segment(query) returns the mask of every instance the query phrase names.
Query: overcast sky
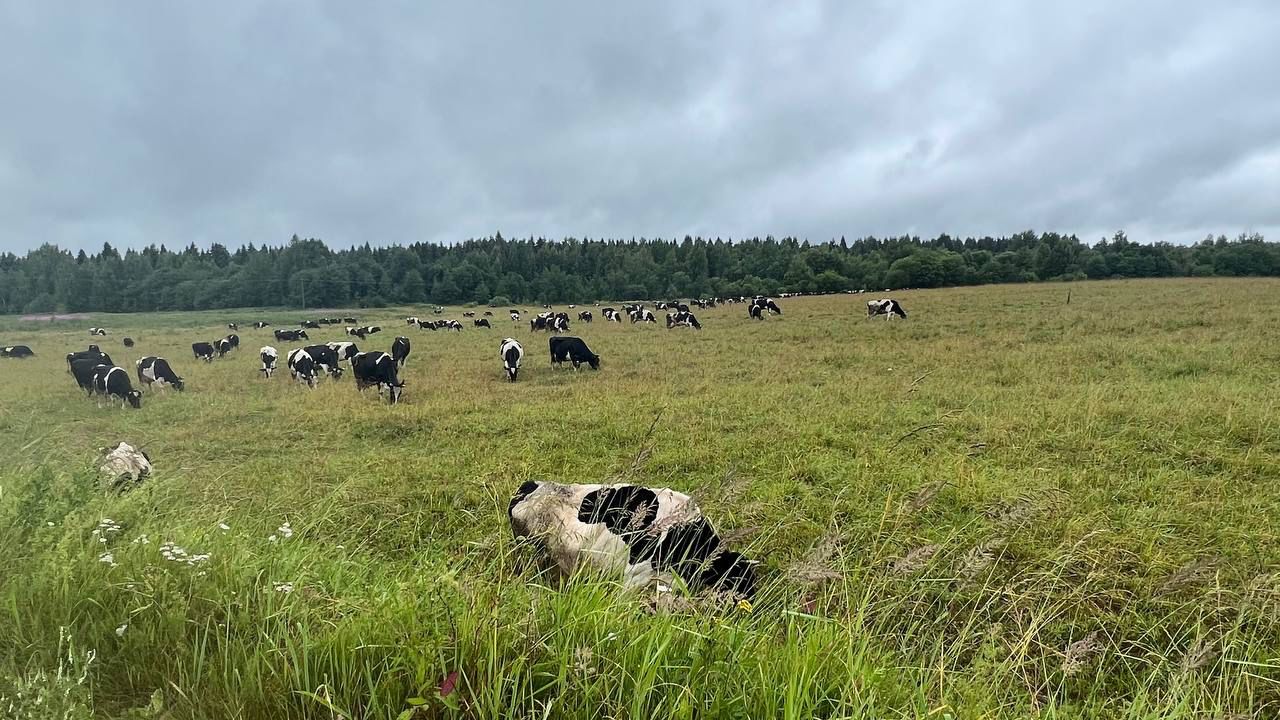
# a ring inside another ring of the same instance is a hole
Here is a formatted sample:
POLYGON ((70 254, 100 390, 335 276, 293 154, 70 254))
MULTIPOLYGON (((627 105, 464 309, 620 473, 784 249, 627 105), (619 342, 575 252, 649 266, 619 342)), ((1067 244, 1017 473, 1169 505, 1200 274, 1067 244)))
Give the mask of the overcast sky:
POLYGON ((20 253, 47 241, 73 247, 285 242, 294 232, 336 245, 450 241, 491 234, 595 237, 795 235, 815 242, 874 234, 1009 234, 1026 228, 1075 232, 1090 242, 1124 227, 1133 240, 1195 241, 1208 232, 1258 231, 1280 238, 1280 3, 1136 2, 957 2, 604 3, 100 2, 0 0, 0 248, 20 253))

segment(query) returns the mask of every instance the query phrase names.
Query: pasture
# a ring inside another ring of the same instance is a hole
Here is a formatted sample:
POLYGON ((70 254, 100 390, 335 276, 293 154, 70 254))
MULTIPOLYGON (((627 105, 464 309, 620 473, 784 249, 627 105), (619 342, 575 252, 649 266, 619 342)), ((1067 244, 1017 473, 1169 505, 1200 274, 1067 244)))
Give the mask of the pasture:
MULTIPOLYGON (((37 358, 0 361, 0 694, 15 715, 36 694, 80 717, 251 718, 640 718, 977 717, 1244 718, 1280 715, 1280 283, 1270 280, 1165 280, 1007 286, 897 292, 909 319, 865 319, 866 294, 780 299, 785 315, 752 322, 742 304, 696 311, 704 330, 623 323, 571 324, 603 359, 600 371, 550 368, 546 337, 494 307, 493 330, 474 329, 459 309, 398 308, 349 312, 385 330, 357 344, 386 352, 396 334, 413 341, 400 405, 357 393, 349 373, 312 391, 290 381, 281 344, 270 333, 328 311, 243 310, 110 316, 38 325, 0 317, 0 345, 30 344, 37 358), (689 492, 735 549, 760 562, 761 591, 751 604, 622 595, 611 580, 579 576, 562 585, 538 574, 506 524, 510 494, 527 478, 581 483, 623 480, 689 492), (140 356, 163 355, 186 380, 186 392, 145 393, 141 410, 99 409, 75 387, 62 356, 95 342, 131 373, 140 356), (103 493, 92 470, 98 448, 123 440, 147 449, 156 474, 126 495, 103 493), (209 364, 192 359, 190 343, 225 336, 229 320, 240 324, 241 349, 209 364), (505 383, 497 347, 510 334, 526 348, 518 383, 505 383), (463 319, 461 333, 407 328, 405 315, 463 319), (257 349, 277 347, 282 368, 271 381, 259 378, 257 349), (107 327, 108 337, 90 339, 89 325, 107 327)), ((313 342, 345 339, 337 326, 309 332, 313 342)))

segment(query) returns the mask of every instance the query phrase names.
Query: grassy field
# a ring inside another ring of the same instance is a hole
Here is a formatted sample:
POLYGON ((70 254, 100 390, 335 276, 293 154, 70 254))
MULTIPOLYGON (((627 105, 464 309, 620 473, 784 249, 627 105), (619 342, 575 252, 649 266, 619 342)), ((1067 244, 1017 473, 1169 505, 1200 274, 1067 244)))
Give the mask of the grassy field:
MULTIPOLYGON (((285 346, 246 326, 260 317, 281 327, 318 312, 250 311, 111 316, 48 326, 0 318, 0 345, 28 343, 40 357, 0 365, 0 697, 0 716, 180 718, 611 717, 1256 718, 1280 716, 1280 283, 1268 280, 1170 280, 990 287, 896 293, 910 319, 865 321, 865 295, 783 300, 785 315, 753 323, 740 305, 699 312, 704 331, 597 322, 572 328, 604 357, 600 372, 551 369, 544 336, 511 324, 500 307, 492 330, 405 331, 403 309, 356 312, 387 330, 359 345, 385 351, 400 332, 414 342, 403 403, 393 407, 357 393, 349 376, 307 392, 282 372, 269 382, 257 377, 259 345, 285 346), (736 547, 760 562, 764 588, 750 607, 622 595, 610 581, 580 576, 562 585, 539 576, 511 538, 504 511, 513 489, 529 478, 579 483, 622 479, 689 492, 736 547), (186 379, 187 392, 145 396, 142 410, 98 409, 75 388, 61 356, 88 344, 90 324, 111 329, 99 343, 127 370, 143 354, 165 355, 186 379), (145 446, 157 469, 148 483, 122 496, 101 491, 91 469, 98 448, 122 440, 145 446), (225 334, 226 321, 241 323, 242 350, 210 365, 192 360, 189 343, 225 334), (504 383, 497 345, 509 334, 526 344, 520 382, 504 383), (192 563, 164 559, 164 542, 209 559, 192 563)), ((312 332, 313 340, 339 339, 334 329, 312 332)))

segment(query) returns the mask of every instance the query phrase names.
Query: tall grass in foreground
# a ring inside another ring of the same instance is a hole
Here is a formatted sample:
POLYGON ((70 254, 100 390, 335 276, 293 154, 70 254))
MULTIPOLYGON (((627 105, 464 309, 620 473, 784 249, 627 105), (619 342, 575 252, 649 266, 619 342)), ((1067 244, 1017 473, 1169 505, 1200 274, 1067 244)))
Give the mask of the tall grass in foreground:
MULTIPOLYGON (((548 371, 533 339, 520 384, 501 383, 494 334, 415 335, 405 405, 388 408, 340 383, 309 393, 284 382, 254 382, 252 351, 206 367, 186 361, 182 346, 197 338, 167 318, 108 318, 144 339, 139 353, 181 357, 188 393, 146 399, 142 412, 98 411, 76 395, 55 361, 2 366, 9 383, 0 388, 0 445, 11 449, 0 486, 0 711, 32 713, 32 690, 63 698, 69 717, 277 718, 450 717, 842 717, 1249 718, 1280 713, 1280 582, 1276 534, 1280 441, 1276 433, 1277 283, 1219 282, 1077 284, 1071 306, 1061 306, 1056 285, 905 293, 909 323, 860 322, 844 297, 793 300, 783 318, 753 325, 732 308, 703 314, 703 334, 624 327, 574 327, 606 360, 600 374, 548 371), (542 576, 505 527, 506 498, 523 478, 599 481, 632 467, 630 480, 688 490, 736 546, 761 561, 766 587, 749 606, 698 596, 623 596, 612 581, 583 575, 560 584, 542 576), (88 466, 95 448, 121 438, 145 441, 158 467, 154 479, 123 497, 101 494, 88 466), (1236 308, 1231 327, 1211 320, 1216 303, 1236 308), (650 449, 636 455, 657 413, 663 413, 650 449)), ((85 344, 77 331, 0 326, 8 343, 27 340, 44 356, 85 344)), ((211 338, 226 314, 182 318, 211 338)))

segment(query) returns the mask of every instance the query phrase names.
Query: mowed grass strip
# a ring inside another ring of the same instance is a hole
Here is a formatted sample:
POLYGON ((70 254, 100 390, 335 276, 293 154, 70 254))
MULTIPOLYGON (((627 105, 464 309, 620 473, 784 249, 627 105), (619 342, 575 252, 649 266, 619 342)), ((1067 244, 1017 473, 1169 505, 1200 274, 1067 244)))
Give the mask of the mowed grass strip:
MULTIPOLYGON (((413 341, 402 404, 389 406, 345 377, 310 391, 289 380, 283 357, 300 343, 276 343, 270 330, 342 311, 253 310, 113 316, 43 326, 0 318, 0 344, 30 344, 37 358, 0 363, 0 696, 58 684, 61 701, 108 718, 152 704, 174 718, 587 717, 1261 717, 1280 712, 1280 383, 1280 283, 1269 280, 1162 280, 897 291, 908 320, 865 319, 866 294, 783 299, 784 315, 753 322, 742 305, 697 312, 704 331, 574 320, 572 330, 604 358, 600 372, 551 368, 546 337, 495 308, 492 330, 467 325, 461 333, 407 328, 403 316, 435 317, 425 307, 349 311, 385 330, 357 344, 386 352, 398 333, 413 341), (562 585, 538 574, 506 526, 506 501, 524 479, 593 483, 618 478, 687 492, 759 567, 765 588, 749 607, 686 600, 662 605, 621 593, 611 580, 583 576, 562 585), (95 341, 129 372, 140 356, 163 355, 186 380, 187 392, 146 393, 141 410, 100 409, 75 388, 62 356, 95 341), (119 497, 100 491, 91 468, 98 448, 124 440, 148 450, 157 472, 144 486, 119 497), (240 323, 241 350, 207 365, 191 358, 190 343, 225 336, 227 321, 240 323), (511 335, 527 350, 519 382, 505 383, 497 346, 511 335), (280 350, 281 371, 268 382, 257 373, 260 345, 280 350), (205 561, 166 560, 159 547, 168 541, 205 561), (86 674, 56 672, 93 650, 86 674), (107 338, 89 338, 90 324, 109 328, 107 338), (105 517, 123 529, 93 534, 105 517)), ((337 326, 310 332, 313 342, 348 339, 337 326)))

